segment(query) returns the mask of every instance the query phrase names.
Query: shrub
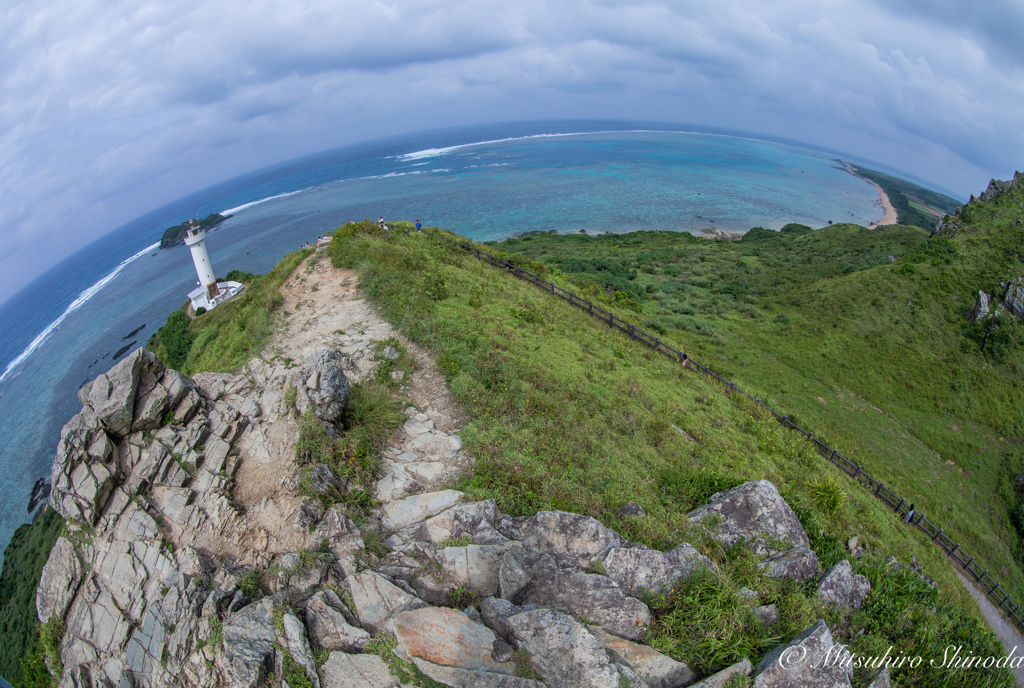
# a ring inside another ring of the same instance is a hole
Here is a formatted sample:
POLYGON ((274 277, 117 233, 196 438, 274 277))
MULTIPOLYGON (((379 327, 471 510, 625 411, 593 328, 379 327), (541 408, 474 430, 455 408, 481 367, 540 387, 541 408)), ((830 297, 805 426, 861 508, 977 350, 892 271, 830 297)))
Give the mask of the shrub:
POLYGON ((812 483, 807 483, 807 488, 811 496, 821 509, 826 515, 832 515, 836 513, 842 505, 845 497, 844 491, 834 477, 829 476, 825 478, 812 483))

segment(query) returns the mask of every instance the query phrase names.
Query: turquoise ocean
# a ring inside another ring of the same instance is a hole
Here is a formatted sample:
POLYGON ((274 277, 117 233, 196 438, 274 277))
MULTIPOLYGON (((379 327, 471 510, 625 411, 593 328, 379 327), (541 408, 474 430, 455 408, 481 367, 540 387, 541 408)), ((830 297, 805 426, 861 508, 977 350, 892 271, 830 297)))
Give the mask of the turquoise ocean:
MULTIPOLYGON (((586 232, 590 233, 665 230, 698 233, 707 226, 738 233, 756 226, 777 229, 792 221, 820 228, 830 221, 869 224, 884 214, 873 186, 847 172, 835 154, 753 137, 681 130, 632 122, 543 122, 434 131, 339 148, 261 170, 194 193, 200 217, 215 212, 232 216, 209 234, 206 243, 218 277, 235 268, 265 274, 288 252, 350 220, 385 218, 422 221, 425 226, 441 226, 477 240, 493 240, 528 231, 586 232)), ((115 230, 58 265, 0 307, 0 547, 2 553, 16 527, 34 517, 28 498, 37 479, 48 479, 61 427, 80 409, 76 389, 113 365, 115 354, 144 345, 197 282, 187 247, 157 248, 162 231, 195 215, 190 195, 115 230)))

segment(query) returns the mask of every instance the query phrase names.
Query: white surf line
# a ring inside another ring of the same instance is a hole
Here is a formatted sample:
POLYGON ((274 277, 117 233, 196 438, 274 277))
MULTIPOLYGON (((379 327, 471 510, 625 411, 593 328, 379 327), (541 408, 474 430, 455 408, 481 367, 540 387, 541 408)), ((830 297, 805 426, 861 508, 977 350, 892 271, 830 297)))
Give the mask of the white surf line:
POLYGON ((149 252, 156 249, 160 246, 160 242, 156 242, 121 262, 114 270, 86 289, 82 291, 57 319, 48 325, 28 346, 23 352, 10 362, 0 378, 0 383, 4 382, 11 374, 14 369, 22 363, 44 343, 49 337, 65 320, 68 316, 79 309, 112 280, 128 265, 149 252))

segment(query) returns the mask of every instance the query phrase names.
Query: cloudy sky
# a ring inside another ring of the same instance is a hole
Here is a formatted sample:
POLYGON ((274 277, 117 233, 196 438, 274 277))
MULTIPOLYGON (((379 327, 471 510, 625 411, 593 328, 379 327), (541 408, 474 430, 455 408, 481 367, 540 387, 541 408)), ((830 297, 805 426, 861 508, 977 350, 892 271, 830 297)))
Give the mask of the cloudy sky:
POLYGON ((548 118, 643 119, 732 128, 803 141, 880 162, 965 196, 1024 165, 1024 4, 1017 0, 732 0, 660 2, 601 0, 396 0, 388 3, 371 0, 6 0, 0 8, 0 80, 0 293, 8 294, 82 246, 149 210, 207 185, 288 158, 370 138, 460 124, 548 118))

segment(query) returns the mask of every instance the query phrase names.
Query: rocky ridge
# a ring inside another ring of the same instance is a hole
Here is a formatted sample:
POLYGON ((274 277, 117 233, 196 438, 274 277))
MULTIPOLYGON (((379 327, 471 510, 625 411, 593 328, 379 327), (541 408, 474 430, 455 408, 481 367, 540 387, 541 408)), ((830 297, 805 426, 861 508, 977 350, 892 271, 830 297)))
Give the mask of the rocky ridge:
MULTIPOLYGON (((65 619, 60 686, 348 686, 384 688, 409 684, 412 668, 444 685, 520 688, 586 686, 721 686, 732 673, 751 674, 755 686, 850 686, 848 670, 818 671, 812 661, 833 649, 832 636, 821 620, 794 641, 811 661, 787 669, 769 655, 755 668, 747 661, 707 677, 639 642, 652 617, 641 597, 715 565, 687 542, 663 553, 626 540, 591 517, 546 511, 524 519, 501 514, 493 501, 464 503, 460 492, 442 488, 468 462, 451 422, 433 408, 408 407, 408 419, 385 453, 387 468, 375 487, 379 513, 358 527, 339 505, 328 509, 297 491, 293 458, 298 429, 295 412, 310 408, 330 427, 351 384, 372 373, 377 360, 370 345, 392 335, 386 324, 366 326, 358 335, 337 335, 338 349, 319 349, 318 337, 308 338, 303 367, 254 359, 238 375, 204 374, 189 379, 140 349, 81 390, 82 411, 64 427, 54 464, 51 503, 68 522, 69 537, 60 539, 44 569, 36 601, 40 620, 65 619), (372 536, 392 550, 378 559, 366 553, 372 536), (395 661, 405 667, 403 683, 391 670, 395 661)), ((818 561, 799 522, 771 482, 755 481, 716 495, 690 516, 725 543, 752 542, 770 576, 818 577, 818 561)), ((842 563, 822 576, 818 596, 834 604, 858 607, 870 589, 842 563)), ((773 610, 759 606, 754 612, 770 621, 773 610)))

